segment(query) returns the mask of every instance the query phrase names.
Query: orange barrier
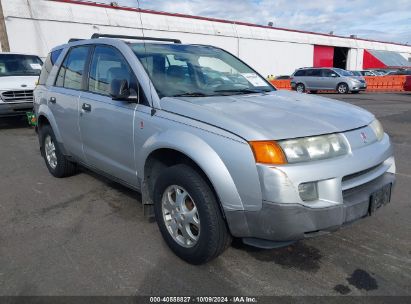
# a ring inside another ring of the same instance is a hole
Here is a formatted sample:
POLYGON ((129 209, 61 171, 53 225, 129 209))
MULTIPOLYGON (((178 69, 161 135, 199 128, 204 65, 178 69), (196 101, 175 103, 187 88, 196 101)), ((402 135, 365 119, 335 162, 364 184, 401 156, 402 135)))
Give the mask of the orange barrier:
POLYGON ((364 78, 366 79, 367 85, 367 91, 374 92, 379 92, 383 91, 387 92, 396 91, 404 91, 405 89, 405 85, 407 76, 405 75, 394 75, 390 76, 365 76, 364 78))
POLYGON ((291 90, 291 86, 290 81, 289 79, 278 80, 274 79, 273 80, 269 80, 277 89, 284 90, 291 90))
MULTIPOLYGON (((407 91, 411 91, 411 76, 403 75, 393 75, 389 76, 366 76, 364 77, 367 83, 367 92, 390 92, 407 91)), ((290 80, 275 80, 269 80, 277 89, 284 90, 291 90, 290 80)))

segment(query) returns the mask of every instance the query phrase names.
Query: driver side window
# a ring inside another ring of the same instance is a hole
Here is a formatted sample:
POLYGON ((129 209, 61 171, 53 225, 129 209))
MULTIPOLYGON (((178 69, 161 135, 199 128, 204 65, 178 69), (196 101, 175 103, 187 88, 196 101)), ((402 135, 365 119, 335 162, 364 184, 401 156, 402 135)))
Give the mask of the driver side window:
POLYGON ((125 80, 129 83, 130 87, 135 88, 135 81, 129 66, 122 55, 118 51, 111 47, 103 46, 96 46, 92 59, 90 71, 88 88, 90 92, 96 93, 108 96, 110 95, 110 87, 111 83, 114 79, 125 80))

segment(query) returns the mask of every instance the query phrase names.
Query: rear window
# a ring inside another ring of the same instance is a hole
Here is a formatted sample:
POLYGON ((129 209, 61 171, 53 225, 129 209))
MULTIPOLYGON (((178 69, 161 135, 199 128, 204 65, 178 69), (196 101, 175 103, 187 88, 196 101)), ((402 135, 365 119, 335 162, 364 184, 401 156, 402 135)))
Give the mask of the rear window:
POLYGON ((45 84, 52 69, 52 68, 56 62, 61 53, 63 49, 59 49, 49 53, 44 63, 39 79, 39 83, 40 85, 44 85, 45 84))

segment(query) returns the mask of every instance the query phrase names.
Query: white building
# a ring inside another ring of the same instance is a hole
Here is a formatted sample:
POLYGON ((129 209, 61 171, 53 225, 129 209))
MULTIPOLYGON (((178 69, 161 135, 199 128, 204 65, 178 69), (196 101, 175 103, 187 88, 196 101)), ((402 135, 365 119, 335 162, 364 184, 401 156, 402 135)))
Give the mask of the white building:
POLYGON ((70 38, 90 38, 93 33, 117 34, 139 36, 148 36, 180 39, 184 43, 208 44, 218 46, 238 56, 264 75, 291 74, 296 68, 311 66, 334 66, 354 70, 387 66, 384 58, 390 57, 390 62, 398 62, 398 66, 411 65, 411 46, 384 42, 291 30, 224 20, 120 7, 75 0, 0 0, 0 38, 2 50, 15 52, 30 53, 45 57, 51 48, 57 45, 66 43, 70 38))

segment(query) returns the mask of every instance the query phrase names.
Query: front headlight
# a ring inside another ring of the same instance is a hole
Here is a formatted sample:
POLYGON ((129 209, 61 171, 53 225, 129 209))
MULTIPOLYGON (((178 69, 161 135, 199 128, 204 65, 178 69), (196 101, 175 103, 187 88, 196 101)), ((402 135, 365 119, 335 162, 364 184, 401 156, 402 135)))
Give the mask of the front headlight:
POLYGON ((369 125, 371 127, 375 134, 379 142, 380 141, 382 140, 384 136, 384 132, 382 124, 376 119, 369 125))
POLYGON ((283 150, 287 159, 288 163, 294 163, 315 160, 327 159, 347 154, 349 150, 348 145, 342 135, 338 134, 332 134, 330 135, 326 135, 289 140, 279 141, 278 143, 283 150))

